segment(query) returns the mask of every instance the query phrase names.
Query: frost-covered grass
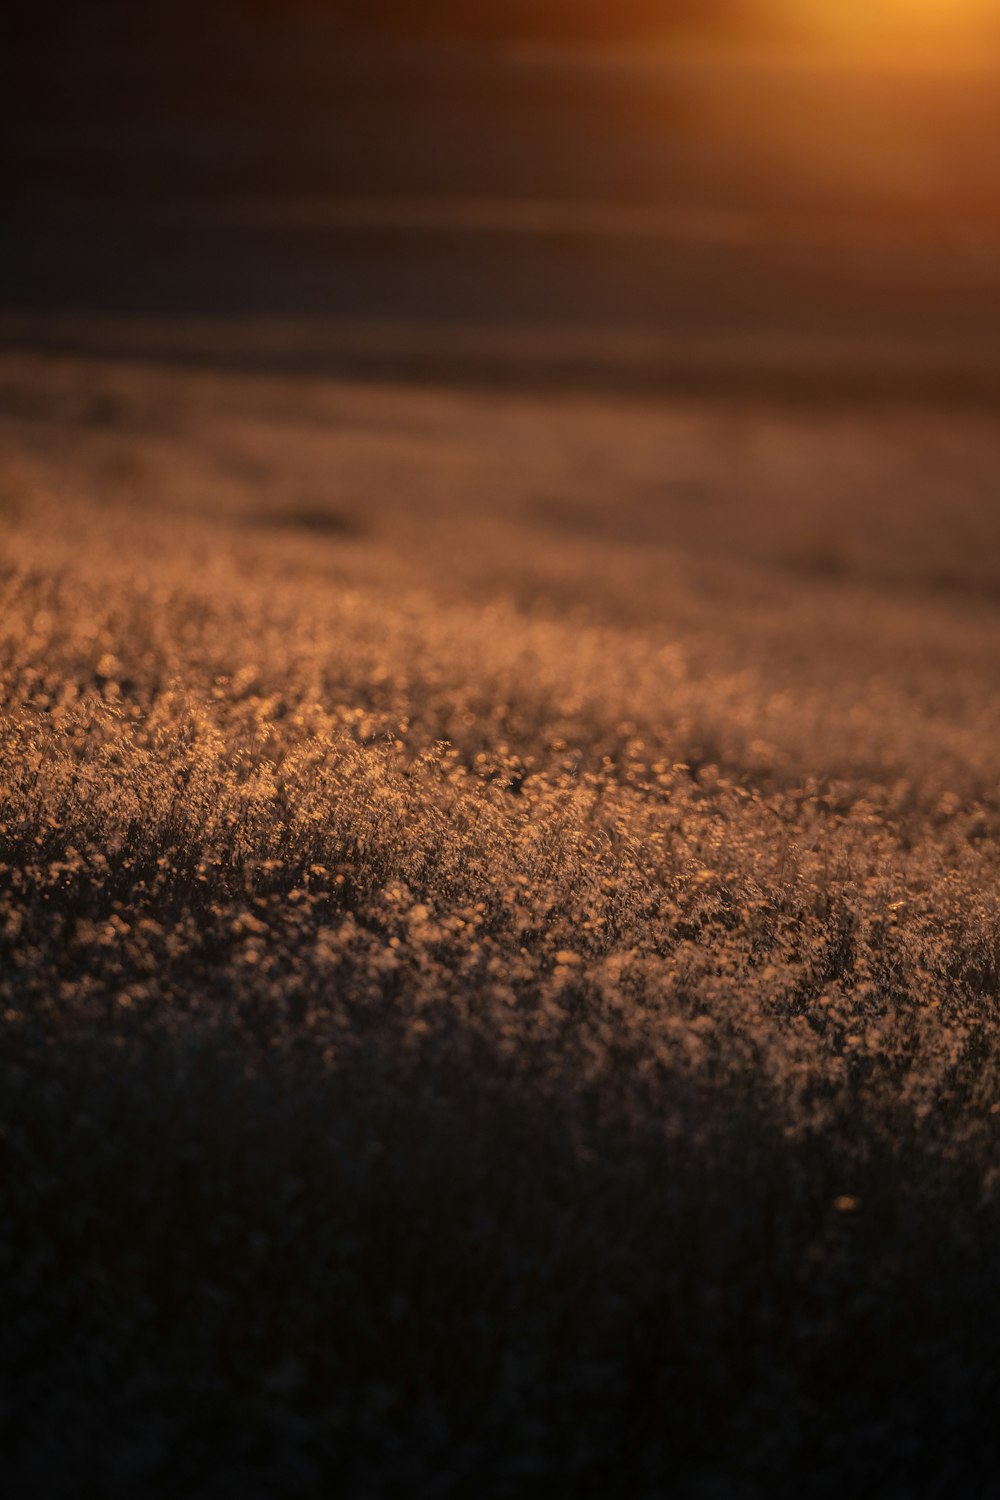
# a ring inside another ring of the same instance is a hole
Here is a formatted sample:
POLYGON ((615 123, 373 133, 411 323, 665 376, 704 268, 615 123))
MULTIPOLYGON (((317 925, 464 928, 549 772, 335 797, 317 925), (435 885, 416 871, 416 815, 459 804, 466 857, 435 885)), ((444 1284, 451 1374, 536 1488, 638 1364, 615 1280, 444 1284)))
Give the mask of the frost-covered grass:
POLYGON ((0 1116, 6 1473, 16 1495, 350 1496, 985 1495, 996 1492, 998 1382, 1000 862, 998 439, 973 418, 529 402, 8 358, 1 373, 0 1116))

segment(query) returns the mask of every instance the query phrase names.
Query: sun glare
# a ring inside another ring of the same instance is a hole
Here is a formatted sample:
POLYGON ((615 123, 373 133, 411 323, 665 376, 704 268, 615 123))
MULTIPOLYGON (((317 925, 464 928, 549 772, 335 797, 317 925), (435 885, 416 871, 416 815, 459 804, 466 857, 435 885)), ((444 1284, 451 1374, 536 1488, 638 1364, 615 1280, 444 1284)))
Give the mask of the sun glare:
POLYGON ((961 55, 974 56, 1000 36, 1000 9, 995 0, 774 0, 785 22, 790 22, 808 38, 838 50, 875 54, 901 60, 961 55))

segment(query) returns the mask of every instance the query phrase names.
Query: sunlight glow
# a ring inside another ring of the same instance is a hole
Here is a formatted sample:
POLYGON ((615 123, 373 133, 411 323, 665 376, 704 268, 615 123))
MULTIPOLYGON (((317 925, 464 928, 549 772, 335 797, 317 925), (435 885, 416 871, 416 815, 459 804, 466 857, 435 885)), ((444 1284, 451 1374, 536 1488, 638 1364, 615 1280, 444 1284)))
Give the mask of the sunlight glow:
POLYGON ((1000 33, 1000 8, 995 0, 770 0, 770 6, 785 24, 790 24, 808 40, 818 41, 832 49, 875 54, 901 60, 959 55, 974 56, 986 47, 994 48, 1000 33))

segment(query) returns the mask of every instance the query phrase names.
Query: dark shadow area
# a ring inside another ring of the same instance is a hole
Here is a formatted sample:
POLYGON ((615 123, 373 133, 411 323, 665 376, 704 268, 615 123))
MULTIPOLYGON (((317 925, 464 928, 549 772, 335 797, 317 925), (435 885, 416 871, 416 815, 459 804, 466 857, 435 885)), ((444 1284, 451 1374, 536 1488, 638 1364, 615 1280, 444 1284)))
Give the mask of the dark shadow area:
POLYGON ((259 511, 248 516, 248 524, 266 529, 291 530, 313 535, 344 539, 356 539, 367 535, 369 528, 361 516, 315 503, 307 503, 276 509, 259 511))
MULTIPOLYGON (((612 1495, 841 1496, 847 1488, 931 1496, 989 1492, 998 1461, 995 1398, 997 1217, 954 1172, 939 1124, 889 1145, 873 1079, 860 1071, 825 1135, 789 1139, 763 1077, 731 1074, 717 1087, 677 1066, 638 1084, 633 1059, 611 1060, 583 1087, 554 1036, 509 1062, 440 995, 441 1015, 421 1038, 391 988, 355 1007, 355 1033, 337 1062, 318 1063, 337 1028, 304 1037, 300 1013, 273 1014, 273 999, 234 988, 205 928, 201 974, 184 969, 185 1013, 166 1028, 150 1014, 71 1034, 27 1024, 4 1049, 4 1299, 9 1308, 0 1357, 19 1399, 2 1469, 12 1495, 77 1495, 76 1473, 101 1495, 296 1496, 332 1487, 343 1495, 612 1495)), ((314 988, 300 974, 299 1003, 314 988)))

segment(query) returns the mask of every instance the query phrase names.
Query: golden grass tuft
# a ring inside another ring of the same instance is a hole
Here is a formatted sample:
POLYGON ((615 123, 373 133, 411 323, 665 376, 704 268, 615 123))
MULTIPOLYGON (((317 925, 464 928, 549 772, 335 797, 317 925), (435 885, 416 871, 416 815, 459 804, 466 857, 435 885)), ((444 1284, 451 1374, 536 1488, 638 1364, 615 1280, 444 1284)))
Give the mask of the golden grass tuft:
POLYGON ((15 1415, 14 1481, 41 1494, 61 1465, 97 1464, 97 1493, 320 1493, 385 1494, 698 1494, 981 1493, 1000 1458, 991 1421, 997 1371, 1000 708, 992 433, 981 421, 605 406, 355 388, 8 358, 5 380, 36 395, 42 415, 5 417, 0 605, 0 1016, 6 1241, 0 1271, 15 1303, 4 1355, 34 1395, 15 1415), (850 557, 832 571, 788 562, 827 547, 834 484, 850 557), (73 416, 80 391, 118 402, 130 419, 108 433, 73 416), (691 467, 707 475, 692 518, 691 467))

